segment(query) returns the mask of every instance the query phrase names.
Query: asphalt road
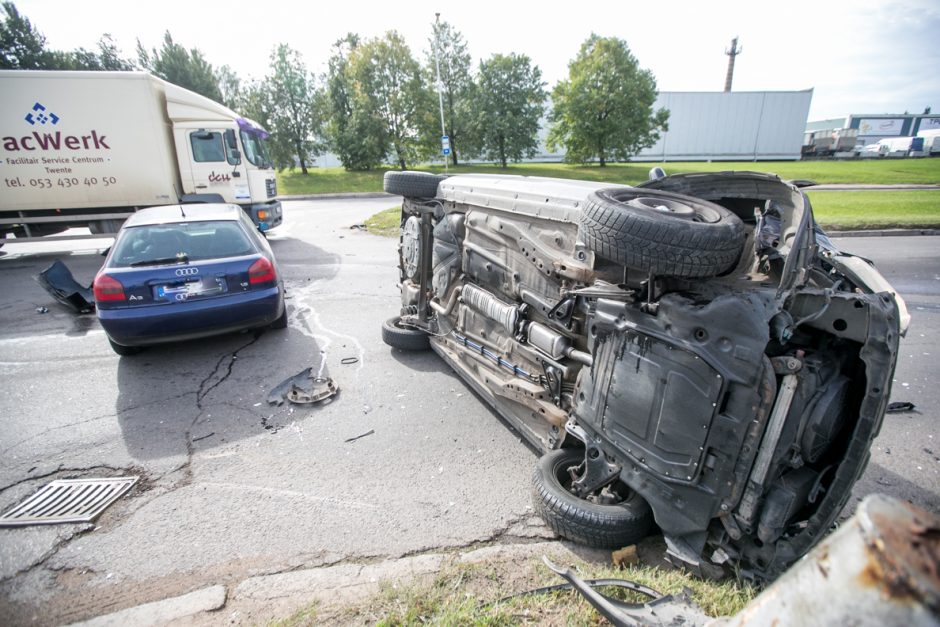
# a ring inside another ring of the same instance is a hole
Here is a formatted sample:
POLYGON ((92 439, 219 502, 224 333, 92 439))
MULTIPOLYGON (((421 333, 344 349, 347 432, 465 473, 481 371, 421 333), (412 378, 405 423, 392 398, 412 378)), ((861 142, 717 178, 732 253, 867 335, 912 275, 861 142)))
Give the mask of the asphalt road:
MULTIPOLYGON (((63 244, 8 245, 0 258, 0 417, 0 512, 54 478, 137 475, 142 482, 93 524, 0 529, 0 614, 13 624, 65 623, 218 583, 233 583, 255 575, 342 562, 361 562, 492 541, 552 537, 530 507, 529 482, 535 454, 431 353, 411 354, 390 350, 380 339, 380 323, 397 312, 396 241, 349 228, 395 201, 382 198, 286 202, 286 221, 270 238, 289 289, 289 329, 236 335, 149 350, 128 359, 115 356, 93 316, 76 316, 55 303, 31 278, 58 256, 72 269, 79 282, 90 283, 101 261, 93 240, 62 254, 63 244), (328 403, 315 406, 269 406, 265 399, 272 386, 308 367, 334 378, 341 392, 328 403)), ((933 422, 940 404, 934 355, 940 355, 940 239, 926 237, 848 239, 838 242, 848 250, 872 258, 907 299, 915 321, 902 347, 892 399, 914 401, 916 412, 888 416, 865 477, 855 489, 858 496, 877 491, 898 495, 936 512, 940 509, 940 445, 933 422)))

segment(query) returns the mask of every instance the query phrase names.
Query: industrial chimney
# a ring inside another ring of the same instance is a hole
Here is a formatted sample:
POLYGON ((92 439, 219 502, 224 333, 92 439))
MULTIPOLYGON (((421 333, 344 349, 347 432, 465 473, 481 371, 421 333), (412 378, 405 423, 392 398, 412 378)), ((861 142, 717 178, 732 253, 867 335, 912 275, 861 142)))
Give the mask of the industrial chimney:
POLYGON ((730 50, 726 49, 725 54, 729 56, 728 66, 724 90, 726 93, 731 91, 734 69, 735 57, 742 52, 743 49, 738 47, 737 43, 739 38, 736 36, 732 41, 730 50))

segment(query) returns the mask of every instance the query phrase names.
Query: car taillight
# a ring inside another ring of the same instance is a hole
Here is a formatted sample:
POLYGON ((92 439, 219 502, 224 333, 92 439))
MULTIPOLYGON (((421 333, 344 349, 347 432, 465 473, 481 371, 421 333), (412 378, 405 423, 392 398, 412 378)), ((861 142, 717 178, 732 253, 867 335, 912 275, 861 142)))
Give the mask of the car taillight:
POLYGON ((249 284, 254 285, 264 283, 272 282, 276 280, 276 276, 273 265, 267 258, 262 257, 252 264, 249 269, 249 284))
POLYGON ((259 221, 260 220, 265 220, 268 216, 268 212, 265 210, 259 210, 257 213, 259 221))
POLYGON ((122 284, 114 278, 106 274, 99 274, 95 279, 93 285, 93 292, 96 302, 111 301, 121 301, 125 300, 125 296, 122 284))

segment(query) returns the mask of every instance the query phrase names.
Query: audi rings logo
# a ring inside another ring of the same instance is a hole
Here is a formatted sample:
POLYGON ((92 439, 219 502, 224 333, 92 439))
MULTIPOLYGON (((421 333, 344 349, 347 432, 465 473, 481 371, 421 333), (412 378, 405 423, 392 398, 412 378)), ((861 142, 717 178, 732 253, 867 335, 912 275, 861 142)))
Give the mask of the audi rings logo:
POLYGON ((174 296, 176 300, 181 302, 187 300, 189 295, 188 293, 178 293, 174 296))
POLYGON ((175 270, 175 274, 180 277, 197 275, 199 273, 199 269, 195 267, 189 268, 182 268, 175 270))

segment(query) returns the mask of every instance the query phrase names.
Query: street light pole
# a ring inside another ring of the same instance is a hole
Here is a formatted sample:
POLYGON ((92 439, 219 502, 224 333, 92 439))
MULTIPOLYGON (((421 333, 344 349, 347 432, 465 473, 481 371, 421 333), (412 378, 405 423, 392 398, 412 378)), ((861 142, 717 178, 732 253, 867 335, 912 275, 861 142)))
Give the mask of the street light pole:
MULTIPOLYGON (((439 55, 440 38, 439 19, 440 14, 438 11, 435 15, 435 44, 434 46, 437 82, 437 87, 439 98, 439 104, 441 121, 442 137, 442 142, 447 135, 446 131, 443 104, 443 97, 442 92, 443 86, 441 81, 439 55)), ((444 157, 445 173, 448 173, 448 163, 449 155, 445 151, 444 157)))

